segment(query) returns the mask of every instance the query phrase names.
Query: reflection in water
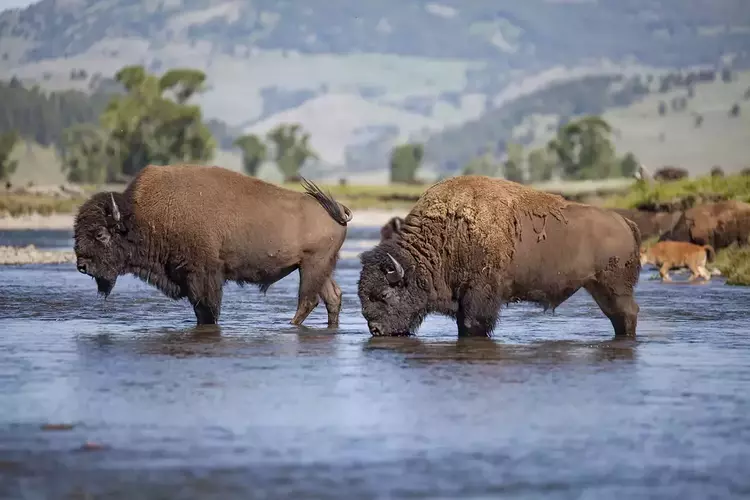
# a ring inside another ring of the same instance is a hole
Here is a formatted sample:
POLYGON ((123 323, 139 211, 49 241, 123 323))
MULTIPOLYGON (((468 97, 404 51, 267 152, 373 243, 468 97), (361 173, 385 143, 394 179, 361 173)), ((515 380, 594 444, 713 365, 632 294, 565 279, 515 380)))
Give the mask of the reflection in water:
POLYGON ((405 338, 372 337, 364 343, 364 351, 389 350, 412 359, 427 362, 459 361, 464 362, 542 363, 560 363, 594 361, 634 361, 635 357, 637 341, 633 339, 618 339, 590 342, 567 340, 542 340, 520 345, 507 345, 490 338, 462 338, 454 341, 430 342, 415 337, 405 338))
MULTIPOLYGON (((356 259, 343 258, 335 273, 344 295, 340 329, 327 330, 325 308, 319 305, 301 329, 288 324, 295 310, 298 281, 295 274, 277 284, 265 295, 233 286, 226 287, 221 326, 196 326, 188 303, 171 301, 135 279, 123 278, 106 304, 98 299, 92 283, 67 265, 0 269, 0 498, 7 498, 351 498, 394 497, 449 498, 580 498, 644 497, 731 498, 749 490, 750 380, 750 289, 724 286, 719 279, 703 286, 669 286, 643 278, 636 293, 641 309, 637 340, 613 339, 610 322, 585 293, 575 295, 552 315, 519 303, 505 309, 494 338, 457 338, 454 320, 431 316, 413 338, 370 338, 355 295, 359 269, 356 259), (103 447, 81 452, 86 441, 103 447), (44 431, 43 424, 66 430, 44 431)), ((354 236, 349 250, 362 251, 357 238, 377 238, 377 228, 354 236)))

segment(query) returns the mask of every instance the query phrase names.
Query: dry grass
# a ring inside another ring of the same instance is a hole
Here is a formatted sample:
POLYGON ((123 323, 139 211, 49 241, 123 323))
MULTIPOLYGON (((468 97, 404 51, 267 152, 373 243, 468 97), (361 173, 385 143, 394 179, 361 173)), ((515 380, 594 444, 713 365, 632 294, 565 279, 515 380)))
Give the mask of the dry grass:
POLYGON ((0 215, 6 213, 13 217, 35 214, 48 215, 64 213, 73 213, 83 202, 85 198, 57 198, 49 196, 21 194, 5 194, 0 196, 0 215))

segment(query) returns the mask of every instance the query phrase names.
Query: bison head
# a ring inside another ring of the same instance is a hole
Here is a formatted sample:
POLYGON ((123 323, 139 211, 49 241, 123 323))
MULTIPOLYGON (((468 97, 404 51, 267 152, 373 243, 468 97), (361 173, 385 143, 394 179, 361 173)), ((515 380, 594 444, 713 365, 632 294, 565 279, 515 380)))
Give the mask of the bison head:
POLYGON ((358 285, 358 291, 363 315, 367 322, 370 333, 375 336, 411 335, 418 328, 428 311, 430 279, 428 273, 422 268, 415 266, 414 259, 393 240, 389 240, 369 251, 363 253, 361 257, 362 268, 358 285))
POLYGON ((116 282, 118 276, 123 273, 126 265, 125 256, 125 236, 127 232, 123 214, 116 198, 122 200, 122 195, 118 193, 107 192, 95 194, 81 206, 75 220, 74 229, 74 248, 77 260, 77 267, 78 271, 94 278, 97 284, 98 292, 106 297, 110 294, 116 282))

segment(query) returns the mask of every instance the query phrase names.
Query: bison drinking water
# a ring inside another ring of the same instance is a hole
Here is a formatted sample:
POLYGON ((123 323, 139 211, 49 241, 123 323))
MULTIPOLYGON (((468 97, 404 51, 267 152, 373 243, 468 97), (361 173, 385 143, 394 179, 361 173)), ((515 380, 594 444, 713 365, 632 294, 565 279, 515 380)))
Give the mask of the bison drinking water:
POLYGON ((106 297, 112 290, 119 275, 132 274, 154 286, 173 299, 187 298, 193 306, 198 324, 213 324, 218 321, 222 299, 222 286, 227 281, 257 284, 263 291, 295 270, 300 272, 298 307, 291 324, 300 325, 322 298, 328 311, 328 326, 338 326, 342 292, 332 277, 339 250, 345 239, 351 211, 305 180, 306 193, 300 193, 219 167, 176 165, 171 166, 146 166, 122 193, 106 192, 95 194, 81 206, 75 220, 74 235, 78 270, 95 278, 99 292, 106 297))
POLYGON ((459 176, 435 184, 423 194, 404 221, 398 238, 384 241, 361 255, 362 267, 358 288, 362 311, 372 336, 413 334, 426 316, 433 312, 455 317, 459 335, 489 335, 494 328, 501 305, 508 302, 532 301, 554 309, 583 287, 588 291, 611 322, 616 336, 635 336, 639 307, 632 296, 640 271, 640 232, 634 223, 611 211, 573 202, 508 181, 481 176, 459 176))

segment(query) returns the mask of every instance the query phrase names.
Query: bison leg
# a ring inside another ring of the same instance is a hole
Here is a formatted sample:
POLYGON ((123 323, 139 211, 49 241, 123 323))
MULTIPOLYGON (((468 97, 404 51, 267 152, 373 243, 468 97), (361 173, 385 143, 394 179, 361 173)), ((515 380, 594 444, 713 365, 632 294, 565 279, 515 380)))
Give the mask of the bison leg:
POLYGON ((211 324, 216 324, 219 318, 223 294, 222 281, 218 275, 210 276, 193 276, 189 281, 188 298, 194 309, 198 325, 211 324))
POLYGON ((338 327, 339 321, 339 317, 342 301, 342 293, 340 288, 331 276, 325 283, 320 294, 320 296, 325 303, 328 314, 328 327, 333 328, 338 327))
POLYGON ((500 299, 488 290, 471 289, 466 291, 460 301, 456 318, 458 329, 458 333, 460 337, 471 336, 480 336, 489 337, 496 324, 500 306, 500 299))
POLYGON ((636 302, 633 295, 632 288, 621 290, 612 289, 607 283, 595 282, 585 285, 585 288, 593 298, 602 311, 610 320, 613 326, 616 337, 626 336, 627 337, 636 337, 637 316, 639 311, 639 307, 636 302))
POLYGON ((291 321, 291 324, 299 326, 315 308, 319 303, 319 295, 322 294, 324 286, 329 279, 333 268, 334 263, 327 259, 313 258, 302 262, 299 269, 300 281, 298 299, 298 307, 295 315, 291 321))
POLYGON ((669 282, 673 281, 672 280, 669 275, 670 266, 667 262, 660 267, 659 272, 661 277, 663 281, 669 282))

